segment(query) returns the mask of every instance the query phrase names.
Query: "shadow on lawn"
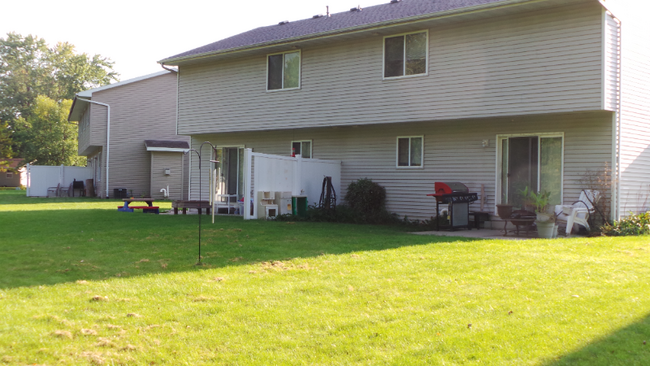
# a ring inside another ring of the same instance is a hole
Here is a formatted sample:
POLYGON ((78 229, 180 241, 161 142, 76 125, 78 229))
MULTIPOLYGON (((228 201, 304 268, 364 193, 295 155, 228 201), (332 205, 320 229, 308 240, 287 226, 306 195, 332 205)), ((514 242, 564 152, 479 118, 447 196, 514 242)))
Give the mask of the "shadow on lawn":
POLYGON ((72 282, 79 280, 101 280, 118 277, 129 277, 162 273, 205 270, 229 266, 314 257, 331 254, 335 255, 361 251, 385 250, 408 246, 448 242, 470 242, 478 239, 409 235, 393 227, 324 223, 245 221, 238 217, 217 217, 217 221, 213 226, 209 216, 202 216, 201 250, 203 266, 196 266, 198 259, 198 216, 164 215, 119 212, 110 210, 82 210, 0 212, 0 239, 0 253, 0 285, 1 289, 72 282))
POLYGON ((619 330, 601 339, 597 340, 583 348, 562 356, 557 360, 547 362, 543 366, 550 366, 581 365, 588 366, 599 365, 608 366, 619 365, 623 366, 640 365, 647 365, 650 358, 650 313, 642 320, 619 330))

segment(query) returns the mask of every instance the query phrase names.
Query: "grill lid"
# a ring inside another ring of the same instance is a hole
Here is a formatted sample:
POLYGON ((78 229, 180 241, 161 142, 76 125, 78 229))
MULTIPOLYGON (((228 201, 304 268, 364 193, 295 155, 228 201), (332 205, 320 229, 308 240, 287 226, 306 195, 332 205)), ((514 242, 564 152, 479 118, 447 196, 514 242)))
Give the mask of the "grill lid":
POLYGON ((469 190, 467 186, 460 182, 435 182, 435 194, 437 195, 457 193, 469 193, 469 190))

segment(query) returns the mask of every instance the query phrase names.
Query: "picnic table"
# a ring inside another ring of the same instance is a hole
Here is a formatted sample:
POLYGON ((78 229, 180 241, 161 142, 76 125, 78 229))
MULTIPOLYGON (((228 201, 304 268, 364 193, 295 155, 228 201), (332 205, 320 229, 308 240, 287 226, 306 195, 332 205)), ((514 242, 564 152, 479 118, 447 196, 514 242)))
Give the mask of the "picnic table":
POLYGON ((198 214, 201 215, 202 213, 202 209, 206 209, 206 214, 209 215, 210 213, 210 202, 206 200, 198 201, 200 200, 176 200, 172 202, 172 207, 174 210, 174 215, 177 215, 179 209, 182 209, 182 213, 185 215, 187 213, 187 209, 191 208, 198 209, 198 214))
POLYGON ((159 207, 153 205, 154 199, 149 197, 145 198, 130 198, 123 198, 124 206, 118 206, 118 211, 125 212, 134 212, 134 209, 142 209, 144 213, 152 213, 159 214, 159 207), (144 202, 148 205, 146 206, 141 205, 137 206, 129 205, 134 202, 144 202))

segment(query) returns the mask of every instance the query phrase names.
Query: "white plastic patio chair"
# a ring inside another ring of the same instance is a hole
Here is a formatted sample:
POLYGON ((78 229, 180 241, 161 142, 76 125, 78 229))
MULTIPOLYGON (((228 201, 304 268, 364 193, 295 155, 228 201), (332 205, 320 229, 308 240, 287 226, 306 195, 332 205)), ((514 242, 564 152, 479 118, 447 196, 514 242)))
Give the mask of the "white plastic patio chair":
POLYGON ((571 205, 556 205, 555 207, 556 221, 566 222, 566 236, 570 235, 573 230, 579 230, 579 226, 584 226, 588 231, 590 228, 588 223, 589 215, 595 211, 595 206, 600 198, 600 192, 593 190, 583 190, 580 195, 578 200, 571 205))

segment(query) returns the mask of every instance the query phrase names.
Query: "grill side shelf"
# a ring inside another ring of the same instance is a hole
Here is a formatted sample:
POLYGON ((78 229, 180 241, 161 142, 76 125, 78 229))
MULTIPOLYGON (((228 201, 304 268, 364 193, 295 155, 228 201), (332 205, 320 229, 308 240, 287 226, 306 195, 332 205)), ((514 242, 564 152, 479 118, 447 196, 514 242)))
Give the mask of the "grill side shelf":
POLYGON ((469 193, 455 194, 451 193, 453 194, 449 194, 438 196, 434 196, 439 203, 449 204, 450 203, 468 203, 473 202, 478 200, 478 193, 469 193))

